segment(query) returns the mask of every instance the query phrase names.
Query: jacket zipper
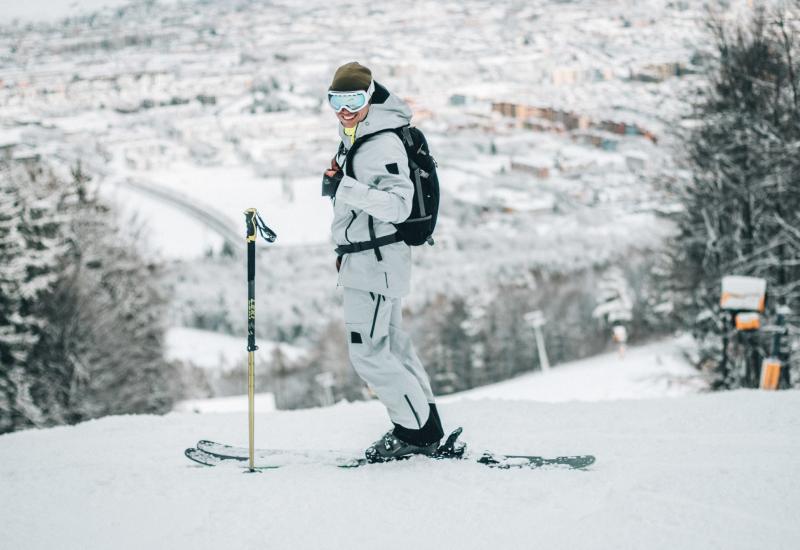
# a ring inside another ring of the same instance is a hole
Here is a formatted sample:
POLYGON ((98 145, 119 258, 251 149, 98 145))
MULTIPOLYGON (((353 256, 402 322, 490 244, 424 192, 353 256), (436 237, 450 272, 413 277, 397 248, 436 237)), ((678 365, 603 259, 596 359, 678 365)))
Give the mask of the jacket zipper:
POLYGON ((352 210, 351 209, 352 217, 349 223, 346 228, 345 233, 345 239, 346 239, 348 243, 352 244, 348 237, 348 231, 350 227, 355 220, 357 216, 356 211, 352 210))

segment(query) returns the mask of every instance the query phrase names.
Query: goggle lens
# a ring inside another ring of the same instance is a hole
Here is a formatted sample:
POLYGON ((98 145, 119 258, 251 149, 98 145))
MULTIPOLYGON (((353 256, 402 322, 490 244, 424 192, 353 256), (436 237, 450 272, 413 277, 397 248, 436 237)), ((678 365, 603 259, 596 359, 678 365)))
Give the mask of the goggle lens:
POLYGON ((333 92, 328 94, 329 103, 334 110, 338 112, 344 109, 350 112, 356 112, 362 109, 367 104, 367 94, 363 91, 353 92, 341 93, 333 92))

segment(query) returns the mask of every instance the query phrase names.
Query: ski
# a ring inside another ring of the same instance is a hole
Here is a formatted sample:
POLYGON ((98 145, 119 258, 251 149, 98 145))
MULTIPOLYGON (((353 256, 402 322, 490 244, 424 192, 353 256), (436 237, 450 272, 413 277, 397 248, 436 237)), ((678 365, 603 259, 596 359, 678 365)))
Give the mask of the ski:
MULTIPOLYGON (((343 468, 353 468, 363 466, 368 463, 366 459, 343 455, 339 453, 323 451, 324 452, 282 451, 276 454, 270 454, 270 450, 262 450, 255 458, 256 462, 255 470, 276 469, 282 467, 301 464, 310 465, 328 465, 343 468)), ((207 466, 231 465, 240 467, 244 469, 249 469, 249 457, 215 454, 196 448, 187 448, 184 453, 186 457, 195 462, 207 466)), ((241 448, 234 448, 237 452, 241 452, 241 448)))
POLYGON ((550 467, 554 468, 577 469, 584 469, 593 464, 596 460, 594 456, 588 455, 564 456, 549 458, 539 456, 519 455, 500 455, 487 452, 477 459, 477 462, 493 468, 507 469, 516 468, 528 468, 532 469, 550 467))
MULTIPOLYGON (((292 465, 311 464, 318 464, 333 465, 341 467, 353 467, 358 460, 353 458, 354 452, 350 453, 333 451, 272 450, 260 449, 255 452, 254 457, 257 468, 265 468, 269 469, 292 465)), ((249 462, 248 448, 234 447, 220 444, 208 445, 213 442, 205 441, 202 447, 189 448, 185 450, 185 455, 195 462, 210 466, 215 466, 223 463, 232 464, 237 463, 244 465, 249 462)))
MULTIPOLYGON (((562 456, 549 458, 529 455, 508 455, 489 452, 485 452, 475 459, 466 455, 466 444, 457 440, 463 428, 456 428, 434 454, 426 457, 433 460, 460 459, 473 461, 491 468, 505 469, 522 468, 584 469, 596 462, 593 455, 562 456)), ((308 451, 265 449, 257 449, 254 455, 258 468, 270 469, 295 464, 327 464, 342 468, 354 468, 372 464, 364 458, 355 457, 350 453, 342 451, 308 451)), ((225 463, 231 464, 244 463, 249 460, 249 449, 219 443, 208 440, 199 440, 196 448, 190 448, 185 451, 186 456, 195 462, 209 466, 214 466, 225 463)), ((419 455, 411 455, 397 460, 404 460, 419 455)))
MULTIPOLYGON (((231 463, 231 459, 217 456, 203 451, 196 448, 187 448, 184 453, 186 457, 195 462, 207 466, 214 466, 231 463)), ((254 469, 259 470, 274 469, 280 467, 278 465, 261 464, 254 469)), ((236 460, 236 464, 238 465, 243 462, 236 460)))
MULTIPOLYGON (((369 464, 366 458, 354 456, 356 452, 338 451, 255 449, 254 458, 257 462, 257 468, 277 468, 283 466, 302 464, 319 464, 332 465, 341 468, 354 468, 369 464)), ((185 455, 192 461, 209 466, 214 466, 225 463, 230 464, 249 462, 249 449, 245 447, 237 447, 206 440, 200 440, 195 448, 186 448, 185 455)), ((457 428, 430 458, 434 459, 455 458, 461 458, 465 448, 465 444, 456 441, 463 429, 457 428)), ((397 460, 403 460, 412 457, 408 456, 397 460)))
MULTIPOLYGON (((275 469, 291 465, 301 464, 322 465, 329 465, 341 468, 353 468, 368 464, 365 458, 342 457, 334 460, 323 459, 302 453, 289 460, 274 461, 264 460, 257 460, 255 467, 256 471, 275 469)), ((235 466, 249 471, 249 458, 222 456, 215 455, 196 448, 187 448, 184 453, 186 457, 196 463, 206 466, 235 466)), ((285 459, 291 455, 283 453, 281 456, 285 459)))
MULTIPOLYGON (((330 459, 348 457, 357 452, 355 451, 350 452, 344 451, 281 449, 255 449, 253 457, 257 460, 277 460, 281 457, 292 459, 300 457, 307 457, 317 459, 325 458, 330 459)), ((246 447, 238 447, 224 444, 208 440, 199 440, 196 445, 197 449, 222 458, 238 460, 249 459, 249 449, 246 447)))

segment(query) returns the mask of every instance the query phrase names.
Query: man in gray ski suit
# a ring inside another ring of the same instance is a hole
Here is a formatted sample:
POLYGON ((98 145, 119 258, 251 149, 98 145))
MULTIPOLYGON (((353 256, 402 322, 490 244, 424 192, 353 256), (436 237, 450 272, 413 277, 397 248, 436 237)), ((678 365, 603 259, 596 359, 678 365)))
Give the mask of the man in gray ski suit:
POLYGON ((394 132, 383 132, 360 144, 351 161, 353 178, 343 171, 347 152, 355 141, 385 129, 399 128, 410 124, 411 111, 407 104, 374 81, 370 70, 355 62, 342 65, 335 73, 328 95, 329 104, 336 111, 342 144, 323 180, 323 195, 331 196, 334 204, 333 238, 337 246, 338 284, 344 288, 343 300, 350 359, 355 371, 372 389, 387 409, 394 427, 365 451, 368 460, 378 462, 413 454, 431 454, 436 450, 443 432, 429 380, 408 335, 401 327, 401 299, 410 292, 411 250, 400 238, 393 224, 405 221, 410 213, 414 190, 409 174, 408 160, 402 140, 394 132))

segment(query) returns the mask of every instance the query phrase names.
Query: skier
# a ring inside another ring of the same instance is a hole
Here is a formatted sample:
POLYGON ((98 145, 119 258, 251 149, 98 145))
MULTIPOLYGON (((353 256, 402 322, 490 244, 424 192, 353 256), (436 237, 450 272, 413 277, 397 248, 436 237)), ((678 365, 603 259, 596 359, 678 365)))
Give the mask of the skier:
POLYGON ((394 427, 365 451, 366 459, 372 462, 382 462, 413 454, 434 454, 444 434, 429 379, 408 335, 401 326, 401 299, 410 292, 411 252, 409 246, 398 237, 394 224, 405 221, 411 210, 414 188, 409 175, 408 159, 402 140, 394 132, 382 132, 362 144, 351 160, 354 178, 343 172, 347 150, 358 140, 381 130, 404 127, 410 123, 411 111, 406 103, 373 80, 371 71, 356 61, 337 68, 328 92, 328 100, 339 122, 340 147, 323 179, 323 195, 331 197, 334 205, 333 238, 337 246, 338 285, 343 287, 344 312, 350 360, 356 372, 372 389, 387 409, 394 427))

